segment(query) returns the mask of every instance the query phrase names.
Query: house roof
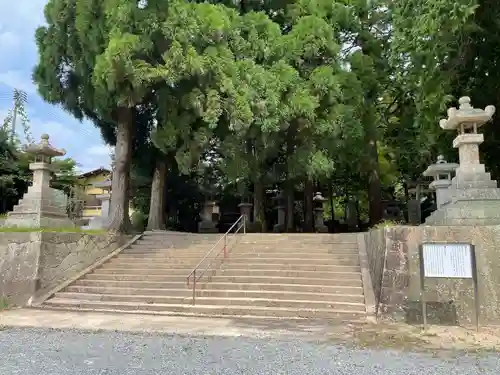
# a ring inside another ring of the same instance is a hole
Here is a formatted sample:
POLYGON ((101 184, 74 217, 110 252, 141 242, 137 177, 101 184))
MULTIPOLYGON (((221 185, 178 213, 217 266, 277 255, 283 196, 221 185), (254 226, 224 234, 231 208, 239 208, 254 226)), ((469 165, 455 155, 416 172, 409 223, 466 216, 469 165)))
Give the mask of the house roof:
POLYGON ((103 167, 98 167, 100 168, 95 169, 79 175, 78 178, 87 178, 101 173, 110 174, 111 172, 111 171, 103 167))

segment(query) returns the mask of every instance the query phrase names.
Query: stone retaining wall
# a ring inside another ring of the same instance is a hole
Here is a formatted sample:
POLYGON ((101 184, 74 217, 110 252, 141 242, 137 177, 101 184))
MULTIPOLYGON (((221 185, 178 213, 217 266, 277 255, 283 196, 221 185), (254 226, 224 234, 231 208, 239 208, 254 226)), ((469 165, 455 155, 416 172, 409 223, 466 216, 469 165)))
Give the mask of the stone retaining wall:
MULTIPOLYGON (((366 245, 379 316, 409 321, 421 322, 419 245, 424 242, 462 242, 475 244, 476 249, 480 311, 480 323, 500 323, 500 226, 492 226, 472 227, 468 226, 395 226, 371 231, 365 234, 366 245)), ((428 303, 428 316, 429 322, 445 324, 468 324, 474 321, 473 281, 458 279, 426 279, 426 296, 428 303)))
POLYGON ((27 304, 31 298, 48 291, 99 260, 126 243, 131 237, 104 234, 98 235, 77 233, 23 232, 25 233, 3 232, 0 236, 0 296, 6 298, 9 304, 20 306, 27 304))

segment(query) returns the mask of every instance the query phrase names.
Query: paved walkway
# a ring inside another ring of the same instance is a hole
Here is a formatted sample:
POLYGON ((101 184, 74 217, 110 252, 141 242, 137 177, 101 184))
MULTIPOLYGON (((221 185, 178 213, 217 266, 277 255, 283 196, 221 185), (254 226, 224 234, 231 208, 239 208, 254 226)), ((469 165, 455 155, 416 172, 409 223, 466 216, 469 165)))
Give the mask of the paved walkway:
POLYGON ((77 312, 31 309, 17 309, 0 312, 0 326, 15 327, 31 327, 59 329, 97 330, 133 332, 153 332, 171 334, 203 336, 245 336, 249 337, 301 336, 314 340, 329 329, 326 323, 306 321, 285 321, 266 319, 242 319, 208 318, 133 314, 122 314, 87 312, 77 312))

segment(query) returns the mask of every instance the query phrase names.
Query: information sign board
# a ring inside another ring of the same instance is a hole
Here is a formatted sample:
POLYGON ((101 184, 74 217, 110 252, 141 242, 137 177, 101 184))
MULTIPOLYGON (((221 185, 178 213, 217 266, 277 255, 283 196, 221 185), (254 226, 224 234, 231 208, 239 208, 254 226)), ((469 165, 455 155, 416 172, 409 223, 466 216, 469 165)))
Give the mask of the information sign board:
POLYGON ((425 277, 436 278, 456 278, 473 279, 472 246, 469 244, 449 244, 427 243, 422 245, 424 272, 425 277))

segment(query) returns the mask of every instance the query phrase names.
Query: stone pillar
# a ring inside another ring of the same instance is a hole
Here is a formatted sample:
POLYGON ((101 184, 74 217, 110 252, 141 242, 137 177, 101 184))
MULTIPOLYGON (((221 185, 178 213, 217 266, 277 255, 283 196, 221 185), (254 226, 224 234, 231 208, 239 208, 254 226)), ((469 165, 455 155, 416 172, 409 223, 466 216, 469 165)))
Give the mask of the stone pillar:
POLYGON ((274 200, 276 205, 275 209, 277 210, 278 218, 278 222, 274 226, 273 231, 279 233, 284 232, 285 230, 286 208, 285 202, 284 200, 285 198, 282 193, 283 192, 279 192, 277 196, 272 199, 274 200))
POLYGON ((411 225, 420 225, 421 223, 421 204, 420 200, 414 199, 410 199, 408 202, 408 223, 411 225))
POLYGON ((206 201, 203 206, 201 214, 201 221, 198 226, 199 233, 217 233, 216 223, 214 223, 212 217, 216 203, 217 202, 211 201, 206 201))
POLYGON ((315 215, 314 217, 314 221, 315 231, 319 233, 326 233, 328 232, 328 228, 324 225, 324 210, 323 203, 324 203, 326 199, 322 196, 321 192, 317 192, 313 198, 314 206, 315 204, 314 211, 315 215))
POLYGON ((252 222, 251 209, 252 211, 253 204, 247 202, 243 202, 238 205, 240 209, 240 213, 245 216, 245 220, 246 230, 247 232, 251 231, 252 227, 253 227, 252 222))
POLYGON ((348 200, 345 205, 346 221, 346 223, 350 231, 356 231, 358 226, 357 213, 357 207, 356 202, 352 200, 348 200))

